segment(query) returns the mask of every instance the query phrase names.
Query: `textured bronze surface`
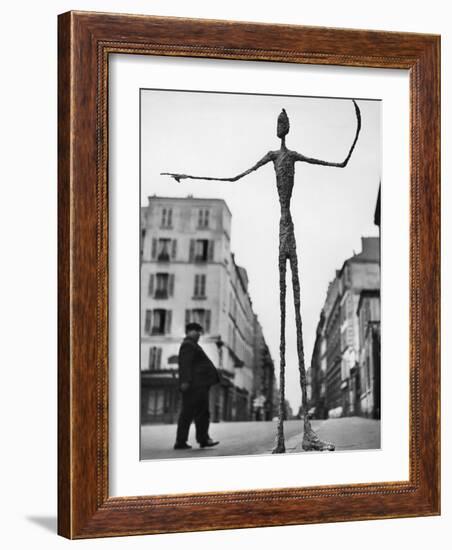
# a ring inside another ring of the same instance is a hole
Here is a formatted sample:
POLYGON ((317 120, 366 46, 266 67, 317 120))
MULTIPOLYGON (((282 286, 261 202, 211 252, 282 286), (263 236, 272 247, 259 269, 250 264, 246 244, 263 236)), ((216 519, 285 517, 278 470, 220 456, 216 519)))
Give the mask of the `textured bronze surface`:
POLYGON ((279 150, 269 152, 253 166, 244 172, 230 178, 206 177, 164 172, 160 175, 169 175, 178 182, 183 179, 235 182, 271 161, 274 166, 281 213, 279 229, 279 256, 278 260, 279 272, 280 302, 280 389, 279 416, 276 443, 273 453, 278 454, 285 452, 285 445, 283 424, 285 416, 285 330, 286 308, 286 265, 289 260, 292 273, 292 287, 294 296, 298 360, 304 422, 304 426, 302 448, 307 451, 314 450, 319 451, 336 449, 334 444, 320 440, 312 428, 309 420, 306 381, 306 375, 300 307, 300 287, 295 235, 290 206, 294 183, 295 165, 297 161, 331 167, 345 168, 348 163, 357 142, 361 127, 361 115, 358 105, 353 101, 357 119, 357 128, 354 140, 344 161, 337 163, 307 157, 298 152, 287 149, 285 140, 290 128, 290 121, 284 108, 280 114, 277 123, 277 135, 281 140, 281 146, 279 150))
POLYGON ((440 228, 439 66, 440 56, 440 37, 430 35, 199 20, 128 15, 72 12, 59 16, 58 173, 59 205, 58 283, 59 301, 58 326, 58 462, 58 532, 66 537, 77 538, 341 521, 439 514, 440 506, 439 338, 440 228), (108 55, 121 54, 178 56, 405 69, 410 73, 410 373, 409 480, 376 483, 129 497, 110 497, 108 491, 108 115, 108 55))

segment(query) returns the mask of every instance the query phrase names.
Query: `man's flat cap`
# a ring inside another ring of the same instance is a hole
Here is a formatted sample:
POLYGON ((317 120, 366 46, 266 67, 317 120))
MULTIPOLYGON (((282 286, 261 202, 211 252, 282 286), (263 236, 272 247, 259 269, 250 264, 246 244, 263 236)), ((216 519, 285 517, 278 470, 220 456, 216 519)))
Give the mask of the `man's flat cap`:
POLYGON ((187 334, 190 331, 194 330, 198 331, 203 332, 203 327, 199 324, 195 322, 190 322, 192 323, 188 323, 185 328, 187 334))

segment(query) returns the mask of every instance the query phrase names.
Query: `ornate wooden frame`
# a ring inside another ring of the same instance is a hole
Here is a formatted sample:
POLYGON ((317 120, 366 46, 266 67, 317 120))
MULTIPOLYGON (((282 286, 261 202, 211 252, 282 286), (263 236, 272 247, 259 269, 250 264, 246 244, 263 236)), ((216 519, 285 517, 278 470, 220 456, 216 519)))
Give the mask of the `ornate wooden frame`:
POLYGON ((440 37, 432 35, 204 20, 81 12, 69 12, 59 16, 58 107, 58 207, 59 211, 58 274, 59 311, 58 318, 58 531, 63 537, 78 538, 235 528, 432 515, 440 514, 440 105, 440 37), (108 62, 110 53, 180 56, 405 69, 410 73, 411 140, 410 227, 410 481, 280 489, 134 497, 108 497, 108 135, 107 116, 108 62))

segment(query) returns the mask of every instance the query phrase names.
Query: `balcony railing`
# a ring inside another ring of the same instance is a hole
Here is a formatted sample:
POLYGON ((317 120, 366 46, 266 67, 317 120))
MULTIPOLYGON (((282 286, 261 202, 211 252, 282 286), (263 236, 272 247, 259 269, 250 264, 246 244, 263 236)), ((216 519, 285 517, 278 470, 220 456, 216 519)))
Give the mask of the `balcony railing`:
POLYGON ((169 262, 170 260, 170 255, 167 253, 161 253, 157 256, 157 260, 160 262, 169 262))
POLYGON ((154 298, 155 299, 167 299, 168 297, 168 290, 166 289, 158 289, 155 291, 154 298))

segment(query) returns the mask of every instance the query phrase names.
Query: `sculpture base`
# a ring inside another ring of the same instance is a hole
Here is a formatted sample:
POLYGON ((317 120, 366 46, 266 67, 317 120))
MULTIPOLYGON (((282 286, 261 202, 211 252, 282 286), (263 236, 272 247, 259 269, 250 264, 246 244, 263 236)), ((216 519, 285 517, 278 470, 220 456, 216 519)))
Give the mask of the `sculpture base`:
POLYGON ((321 440, 317 434, 311 429, 305 431, 302 443, 302 449, 305 451, 335 451, 335 446, 333 443, 321 440))

